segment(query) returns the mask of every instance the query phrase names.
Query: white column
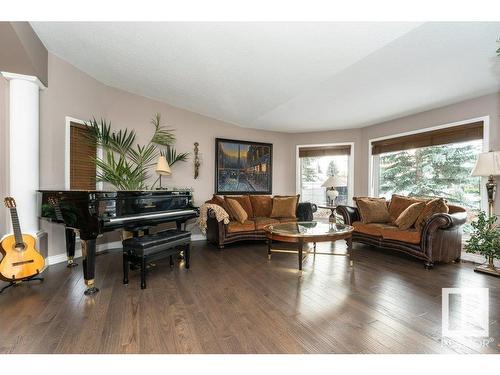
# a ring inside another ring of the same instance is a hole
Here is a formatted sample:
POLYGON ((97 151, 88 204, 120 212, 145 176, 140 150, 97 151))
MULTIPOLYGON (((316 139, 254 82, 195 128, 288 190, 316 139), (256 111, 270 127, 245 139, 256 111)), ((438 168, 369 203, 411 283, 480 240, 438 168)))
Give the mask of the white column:
POLYGON ((15 198, 22 231, 36 236, 39 232, 37 198, 37 190, 39 186, 39 90, 45 88, 37 77, 4 72, 1 74, 10 81, 9 112, 9 194, 15 198))

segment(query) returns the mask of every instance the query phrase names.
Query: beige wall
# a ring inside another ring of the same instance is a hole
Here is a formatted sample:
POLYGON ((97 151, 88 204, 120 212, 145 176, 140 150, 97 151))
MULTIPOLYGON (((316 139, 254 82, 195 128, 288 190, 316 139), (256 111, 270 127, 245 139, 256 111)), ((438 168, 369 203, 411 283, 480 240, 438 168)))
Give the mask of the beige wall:
MULTIPOLYGON (((64 173, 65 141, 65 116, 86 119, 92 116, 99 118, 104 115, 103 94, 106 88, 102 84, 49 53, 49 70, 48 74, 50 85, 40 93, 40 188, 53 189, 64 189, 65 177, 64 173)), ((41 228, 48 233, 48 257, 65 252, 64 227, 42 221, 41 228)))
MULTIPOLYGON (((113 121, 113 126, 118 129, 122 127, 132 128, 137 131, 137 140, 141 143, 147 143, 152 135, 153 126, 149 123, 154 112, 161 112, 163 123, 174 129, 177 140, 175 146, 179 152, 191 152, 189 162, 178 162, 173 167, 171 177, 162 178, 162 184, 169 186, 189 186, 194 188, 196 204, 200 204, 211 197, 214 192, 215 137, 266 142, 273 143, 273 192, 283 194, 292 193, 295 187, 289 183, 293 179, 294 171, 290 167, 293 163, 293 157, 289 145, 289 135, 281 133, 256 130, 243 128, 206 117, 159 102, 108 87, 106 91, 106 118, 113 121), (201 161, 200 174, 197 180, 193 179, 193 170, 192 153, 196 140, 199 144, 201 161)), ((152 174, 151 184, 157 178, 152 174)))
POLYGON ((3 199, 8 193, 8 143, 7 139, 8 135, 7 127, 8 123, 8 105, 9 107, 8 98, 8 81, 3 78, 3 76, 0 76, 0 198, 2 202, 0 202, 0 238, 7 233, 8 227, 8 211, 3 207, 3 199))
MULTIPOLYGON (((368 195, 369 154, 368 143, 370 139, 392 135, 465 120, 485 116, 490 116, 489 131, 490 150, 500 150, 500 94, 492 94, 432 110, 386 122, 359 129, 293 134, 291 143, 295 146, 302 144, 329 143, 351 141, 355 143, 355 149, 354 153, 355 161, 354 195, 368 195)), ((496 200, 496 212, 500 214, 500 199, 496 200)))
MULTIPOLYGON (((150 139, 152 128, 149 121, 154 112, 160 112, 165 123, 176 130, 177 141, 176 147, 179 152, 192 152, 194 142, 199 141, 202 162, 199 179, 194 180, 192 160, 174 165, 172 177, 164 179, 164 184, 170 186, 189 186, 194 188, 195 203, 200 204, 214 193, 214 139, 218 137, 269 142, 274 143, 273 193, 292 194, 295 190, 295 154, 297 145, 354 142, 354 195, 364 195, 368 193, 368 140, 385 136, 482 116, 490 116, 490 148, 500 150, 500 95, 490 95, 364 128, 345 130, 292 134, 247 129, 213 119, 150 99, 105 86, 54 55, 49 54, 49 87, 41 93, 41 128, 40 187, 64 189, 64 138, 65 116, 86 120, 93 116, 97 118, 103 117, 111 121, 115 129, 128 127, 136 130, 138 142, 143 143, 150 139)), ((43 223, 43 229, 49 233, 49 256, 64 252, 63 228, 43 223)), ((500 199, 496 207, 500 213, 500 199)))
POLYGON ((42 83, 46 86, 48 84, 47 75, 47 51, 45 47, 31 27, 28 22, 0 22, 0 70, 15 73, 27 75, 37 76, 42 83))
MULTIPOLYGON (((173 173, 171 177, 163 178, 163 186, 194 187, 195 204, 199 205, 214 194, 214 171, 215 137, 267 142, 273 143, 273 194, 286 194, 293 193, 295 189, 294 151, 289 143, 290 135, 281 133, 247 129, 203 116, 150 99, 105 86, 54 55, 49 54, 49 87, 41 93, 40 156, 40 188, 64 189, 64 148, 65 116, 85 120, 94 117, 110 120, 114 129, 127 128, 137 131, 137 142, 144 143, 150 139, 153 128, 149 121, 155 112, 161 113, 163 120, 169 127, 174 128, 177 139, 175 147, 180 152, 193 152, 193 142, 199 142, 201 165, 199 178, 194 181, 192 157, 185 163, 180 162, 173 166, 173 173)), ((63 227, 43 222, 42 227, 49 235, 49 255, 54 255, 64 252, 63 227)), ((151 183, 157 177, 151 173, 151 183)))

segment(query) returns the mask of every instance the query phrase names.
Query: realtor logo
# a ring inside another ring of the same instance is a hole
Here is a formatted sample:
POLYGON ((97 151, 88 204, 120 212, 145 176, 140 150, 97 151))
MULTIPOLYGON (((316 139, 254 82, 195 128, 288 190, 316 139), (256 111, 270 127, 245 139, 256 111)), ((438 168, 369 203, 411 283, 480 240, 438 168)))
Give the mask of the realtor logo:
POLYGON ((453 337, 489 337, 489 288, 442 288, 442 336, 450 338, 453 337))

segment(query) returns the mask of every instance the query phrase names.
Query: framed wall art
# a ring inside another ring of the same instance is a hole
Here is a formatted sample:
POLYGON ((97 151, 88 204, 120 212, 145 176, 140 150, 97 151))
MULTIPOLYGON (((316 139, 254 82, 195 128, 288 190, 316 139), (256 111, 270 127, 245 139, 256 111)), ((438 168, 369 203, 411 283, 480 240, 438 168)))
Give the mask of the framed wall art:
POLYGON ((256 142, 216 138, 215 173, 215 193, 228 195, 233 194, 272 194, 272 144, 256 142))

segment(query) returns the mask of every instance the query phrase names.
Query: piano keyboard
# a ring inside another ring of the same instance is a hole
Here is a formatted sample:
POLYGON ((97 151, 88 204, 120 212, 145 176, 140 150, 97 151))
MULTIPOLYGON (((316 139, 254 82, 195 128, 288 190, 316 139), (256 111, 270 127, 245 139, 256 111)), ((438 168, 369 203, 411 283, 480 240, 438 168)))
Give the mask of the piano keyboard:
POLYGON ((176 216, 180 215, 195 214, 198 212, 194 210, 180 210, 178 211, 171 211, 160 213, 146 214, 130 216, 126 217, 112 218, 107 221, 110 223, 125 222, 130 221, 134 221, 144 219, 154 219, 159 218, 176 216))

